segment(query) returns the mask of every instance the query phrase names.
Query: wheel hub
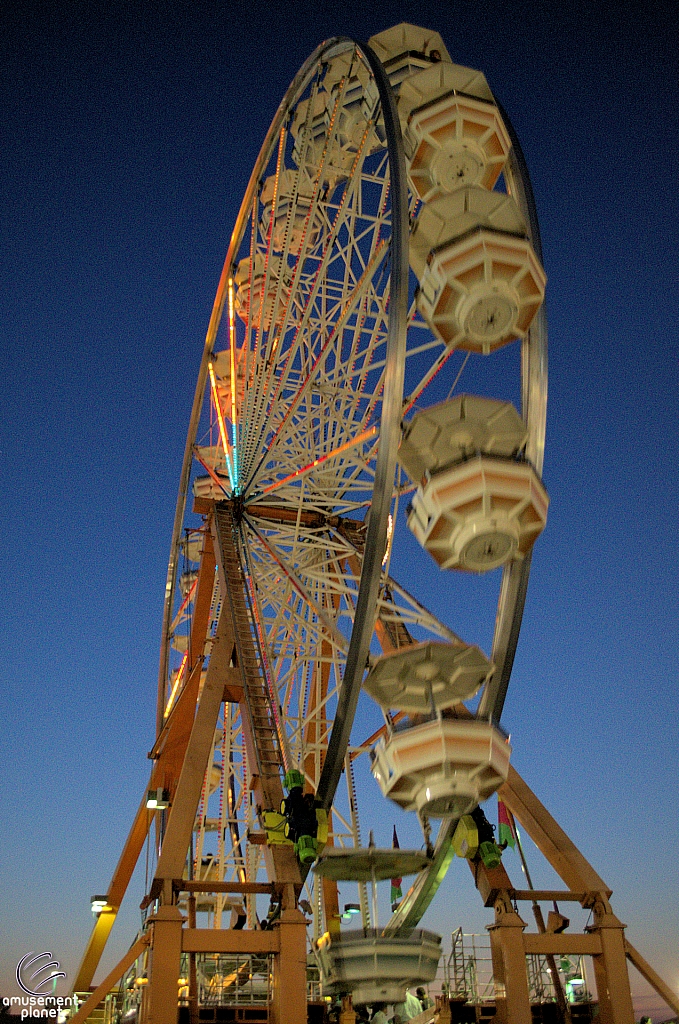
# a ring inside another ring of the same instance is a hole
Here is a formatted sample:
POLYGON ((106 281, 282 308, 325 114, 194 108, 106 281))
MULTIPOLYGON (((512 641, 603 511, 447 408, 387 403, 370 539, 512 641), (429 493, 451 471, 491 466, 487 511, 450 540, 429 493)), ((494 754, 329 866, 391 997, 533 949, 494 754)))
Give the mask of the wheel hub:
POLYGON ((518 320, 519 304, 515 297, 499 289, 497 285, 489 286, 483 284, 480 288, 474 289, 461 305, 458 317, 468 336, 479 342, 491 343, 499 340, 512 331, 518 320))
POLYGON ((467 568, 473 571, 487 571, 495 568, 507 561, 517 548, 517 538, 509 533, 494 530, 490 530, 473 538, 463 547, 460 553, 460 562, 467 568))
POLYGON ((483 152, 468 144, 459 144, 438 152, 431 162, 430 174, 433 183, 437 185, 443 192, 452 192, 458 188, 479 183, 484 174, 486 163, 483 152))

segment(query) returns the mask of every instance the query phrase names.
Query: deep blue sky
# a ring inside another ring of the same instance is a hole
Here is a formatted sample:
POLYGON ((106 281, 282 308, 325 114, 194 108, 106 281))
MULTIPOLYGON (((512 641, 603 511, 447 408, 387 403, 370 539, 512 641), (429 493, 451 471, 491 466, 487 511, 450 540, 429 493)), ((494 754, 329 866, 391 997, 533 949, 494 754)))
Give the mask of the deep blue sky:
MULTIPOLYGON (((620 1, 612 8, 572 3, 442 3, 270 4, 75 2, 55 4, 7 0, 0 17, 0 317, 2 598, 0 846, 0 993, 11 992, 13 966, 28 949, 51 949, 72 976, 91 925, 89 895, 105 889, 147 777, 154 718, 158 645, 167 553, 190 403, 211 305, 234 217, 263 137, 286 86, 309 53, 323 38, 344 33, 361 39, 404 19, 440 30, 454 61, 483 69, 519 133, 534 182, 549 281, 550 389, 545 479, 551 498, 549 525, 536 550, 525 621, 504 720, 514 739, 514 762, 614 890, 614 908, 629 927, 629 937, 674 987, 679 985, 677 881, 677 664, 678 394, 677 8, 673 3, 620 1)), ((487 921, 465 875, 457 871, 431 914, 431 926, 479 931, 487 921)), ((112 944, 111 958, 121 955, 132 935, 143 878, 112 944)), ((446 602, 440 579, 434 599, 446 602)))

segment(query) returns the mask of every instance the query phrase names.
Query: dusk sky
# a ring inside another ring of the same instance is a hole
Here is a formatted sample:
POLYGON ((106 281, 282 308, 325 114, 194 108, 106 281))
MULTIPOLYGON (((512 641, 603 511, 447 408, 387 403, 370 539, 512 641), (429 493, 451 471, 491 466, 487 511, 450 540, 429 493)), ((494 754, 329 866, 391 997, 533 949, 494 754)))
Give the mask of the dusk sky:
MULTIPOLYGON (((267 128, 291 79, 318 42, 338 34, 363 39, 402 20, 437 29, 455 62, 482 69, 520 136, 535 190, 548 281, 549 395, 544 479, 551 501, 546 531, 536 544, 524 622, 502 724, 512 733, 513 763, 611 888, 613 909, 628 926, 628 938, 673 988, 679 991, 678 578, 679 272, 677 3, 623 0, 610 6, 571 2, 439 2, 246 4, 5 0, 0 17, 0 319, 2 590, 3 655, 0 664, 0 995, 17 993, 13 969, 27 951, 51 950, 72 979, 93 923, 88 898, 105 891, 147 780, 153 735, 163 593, 177 489, 190 407, 212 301, 238 207, 267 128)), ((490 920, 462 863, 455 865, 423 923, 448 938, 454 927, 481 933, 490 920)), ((143 866, 113 932, 103 967, 114 965, 135 935, 144 885, 143 866)), ((635 975, 636 1007, 662 1021, 672 1015, 635 975)), ((423 591, 445 621, 446 581, 433 564, 423 591)), ((489 649, 493 622, 486 620, 468 640, 489 649)), ((538 852, 527 847, 537 885, 542 877, 538 852)), ((507 870, 519 881, 518 857, 507 854, 507 870)))

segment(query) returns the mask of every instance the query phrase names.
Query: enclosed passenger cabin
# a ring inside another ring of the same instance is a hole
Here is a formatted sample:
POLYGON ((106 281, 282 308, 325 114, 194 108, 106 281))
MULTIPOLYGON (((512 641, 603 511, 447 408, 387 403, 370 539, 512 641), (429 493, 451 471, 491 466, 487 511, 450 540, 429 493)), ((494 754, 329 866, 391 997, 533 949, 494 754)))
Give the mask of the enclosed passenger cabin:
POLYGON ((513 198, 505 193, 493 192, 472 184, 424 204, 412 231, 410 253, 411 265, 419 278, 418 308, 434 333, 447 345, 485 354, 525 335, 544 299, 546 277, 527 235, 527 226, 513 198))
POLYGON ((543 484, 532 466, 522 457, 528 430, 512 404, 481 397, 463 395, 419 412, 404 427, 398 457, 401 465, 419 485, 408 518, 408 527, 441 568, 483 572, 496 568, 514 557, 525 555, 545 525, 549 500, 543 484))
POLYGON ((477 647, 429 641, 375 658, 363 686, 385 711, 397 710, 410 715, 395 726, 389 721, 386 735, 381 738, 372 752, 372 772, 384 795, 406 810, 415 810, 421 815, 439 817, 466 813, 491 795, 507 777, 510 749, 505 736, 490 723, 469 718, 457 719, 448 710, 461 702, 473 698, 492 673, 494 667, 477 647))

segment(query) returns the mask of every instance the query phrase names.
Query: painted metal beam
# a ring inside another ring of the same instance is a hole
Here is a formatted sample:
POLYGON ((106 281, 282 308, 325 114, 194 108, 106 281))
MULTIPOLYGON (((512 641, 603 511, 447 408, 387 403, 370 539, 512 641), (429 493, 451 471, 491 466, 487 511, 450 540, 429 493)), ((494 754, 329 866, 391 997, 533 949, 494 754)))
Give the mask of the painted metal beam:
POLYGON ((143 953, 149 943, 149 936, 145 935, 140 938, 128 951, 97 987, 94 991, 73 1016, 69 1018, 69 1024, 83 1024, 91 1014, 137 958, 143 953))
POLYGON ((601 878, 514 768, 510 765, 508 779, 498 791, 498 795, 524 828, 538 848, 567 886, 574 891, 597 892, 609 897, 612 891, 601 878))
POLYGON ((561 955, 587 955, 592 956, 601 954, 602 950, 600 936, 596 934, 542 933, 523 933, 523 939, 524 947, 526 954, 561 955))
POLYGON ((675 1013, 679 1015, 679 995, 670 988, 629 941, 625 940, 625 950, 626 956, 643 977, 655 990, 675 1013))
POLYGON ((279 929, 264 930, 204 929, 183 929, 182 934, 182 951, 187 952, 230 953, 264 955, 279 953, 280 939, 279 929))
POLYGON ((181 877, 185 866, 198 806, 207 769, 223 696, 225 670, 229 667, 234 641, 231 626, 226 615, 221 615, 219 624, 189 741, 185 754, 177 788, 175 793, 150 895, 158 895, 164 881, 181 877))

